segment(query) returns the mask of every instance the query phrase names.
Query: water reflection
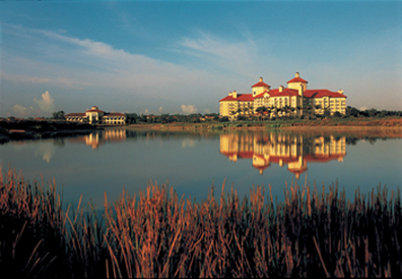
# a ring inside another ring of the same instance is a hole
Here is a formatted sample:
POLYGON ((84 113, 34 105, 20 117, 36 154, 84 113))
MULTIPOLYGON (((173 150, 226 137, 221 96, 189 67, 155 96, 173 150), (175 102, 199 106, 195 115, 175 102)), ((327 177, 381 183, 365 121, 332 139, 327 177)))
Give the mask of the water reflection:
POLYGON ((124 186, 133 194, 148 185, 150 180, 160 183, 167 182, 181 194, 190 195, 199 199, 206 197, 211 185, 219 185, 225 180, 229 185, 234 185, 241 195, 247 195, 252 185, 273 185, 273 194, 278 196, 282 195, 284 183, 293 181, 295 177, 305 180, 311 185, 315 182, 329 185, 336 181, 352 196, 356 187, 369 190, 380 183, 392 188, 399 187, 402 176, 401 168, 402 162, 402 143, 400 134, 388 134, 348 133, 333 131, 300 132, 270 131, 196 131, 188 132, 158 131, 142 131, 118 128, 112 128, 82 136, 34 140, 12 141, 0 145, 0 166, 15 168, 22 171, 27 179, 38 179, 41 175, 47 182, 55 178, 58 185, 62 185, 65 199, 76 202, 82 194, 102 206, 105 191, 112 200, 119 197, 124 186))
POLYGON ((50 163, 51 160, 55 153, 55 143, 49 142, 41 142, 38 146, 35 152, 35 155, 41 157, 43 161, 47 162, 45 163, 50 163))
POLYGON ((220 153, 228 157, 231 161, 235 162, 239 159, 252 159, 252 166, 258 170, 261 175, 271 164, 277 164, 282 167, 286 165, 288 170, 294 174, 297 179, 299 178, 301 173, 305 172, 308 168, 308 162, 318 162, 322 163, 334 160, 341 162, 346 154, 345 145, 346 147, 346 140, 345 136, 337 137, 329 136, 304 137, 300 135, 284 134, 271 132, 272 133, 232 133, 220 135, 220 153))
MULTIPOLYGON (((358 141, 366 138, 362 137, 356 137, 336 134, 314 135, 287 133, 276 131, 272 132, 266 131, 229 132, 204 134, 188 133, 144 131, 138 131, 121 128, 116 128, 93 132, 89 135, 67 138, 61 138, 45 141, 38 142, 35 149, 35 156, 40 156, 45 162, 50 163, 55 154, 55 147, 63 147, 67 144, 84 144, 94 150, 99 148, 100 146, 112 143, 122 143, 127 141, 138 140, 149 142, 156 139, 161 140, 171 139, 179 140, 181 149, 195 148, 196 144, 206 139, 210 138, 215 139, 210 143, 219 142, 219 153, 224 155, 232 161, 236 162, 241 159, 247 159, 251 160, 251 166, 256 169, 262 175, 270 166, 275 164, 281 167, 285 167, 289 172, 294 174, 295 178, 299 179, 301 174, 308 170, 308 165, 312 163, 322 163, 333 161, 343 162, 343 160, 346 155, 346 145, 354 144, 358 141)), ((367 137, 370 143, 374 143, 377 137, 367 137)), ((21 142, 16 142, 21 145, 25 144, 24 140, 21 142)))
POLYGON ((82 137, 71 138, 68 140, 72 143, 84 143, 88 146, 89 146, 93 149, 97 149, 100 145, 108 143, 117 142, 122 142, 126 140, 128 131, 125 129, 106 129, 108 130, 94 132, 89 134, 82 137))

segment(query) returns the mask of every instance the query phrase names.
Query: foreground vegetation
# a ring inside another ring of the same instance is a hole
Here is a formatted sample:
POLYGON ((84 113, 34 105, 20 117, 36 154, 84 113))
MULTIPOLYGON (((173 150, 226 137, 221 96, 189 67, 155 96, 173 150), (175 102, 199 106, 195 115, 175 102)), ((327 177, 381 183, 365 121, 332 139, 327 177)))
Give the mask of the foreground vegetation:
POLYGON ((105 199, 103 214, 96 214, 90 205, 82 206, 81 198, 74 211, 70 205, 64 205, 53 183, 45 188, 38 184, 30 185, 19 175, 12 171, 2 174, 0 181, 0 267, 3 274, 13 274, 17 277, 91 278, 114 277, 240 277, 291 276, 304 277, 316 275, 330 277, 356 276, 361 277, 402 277, 401 252, 401 206, 399 193, 389 193, 384 189, 379 188, 365 196, 357 191, 353 201, 346 200, 345 193, 339 191, 335 186, 319 191, 306 186, 300 187, 296 185, 286 188, 284 202, 275 202, 269 191, 259 187, 252 189, 249 196, 240 202, 235 190, 225 194, 223 187, 221 197, 216 199, 212 191, 204 202, 195 202, 190 199, 179 198, 172 189, 155 185, 149 186, 146 191, 132 197, 124 192, 119 200, 111 204, 105 199))

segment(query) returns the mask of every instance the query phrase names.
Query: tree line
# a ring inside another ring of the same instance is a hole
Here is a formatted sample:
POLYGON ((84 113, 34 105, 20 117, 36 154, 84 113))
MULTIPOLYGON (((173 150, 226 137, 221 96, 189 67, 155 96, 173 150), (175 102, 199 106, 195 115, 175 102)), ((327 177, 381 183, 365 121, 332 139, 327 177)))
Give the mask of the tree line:
MULTIPOLYGON (((304 115, 300 116, 296 116, 293 114, 296 108, 285 106, 281 108, 265 107, 263 106, 256 109, 256 113, 254 116, 252 107, 239 108, 238 110, 232 112, 232 115, 240 114, 237 120, 261 120, 266 118, 273 113, 277 115, 281 115, 281 118, 301 118, 314 119, 326 117, 339 118, 355 118, 376 117, 380 118, 385 117, 402 117, 402 111, 394 110, 380 110, 374 109, 360 110, 355 107, 347 106, 345 115, 343 115, 338 112, 331 116, 329 110, 324 110, 324 115, 316 115, 313 108, 317 109, 317 106, 312 106, 304 108, 304 115)), ((127 121, 126 119, 127 124, 144 123, 171 123, 176 122, 197 123, 207 121, 217 121, 224 122, 229 120, 228 117, 221 117, 216 113, 203 114, 199 113, 185 115, 183 114, 163 114, 159 115, 131 113, 126 113, 127 121)), ((65 119, 65 111, 58 111, 53 113, 51 118, 61 120, 65 119)))

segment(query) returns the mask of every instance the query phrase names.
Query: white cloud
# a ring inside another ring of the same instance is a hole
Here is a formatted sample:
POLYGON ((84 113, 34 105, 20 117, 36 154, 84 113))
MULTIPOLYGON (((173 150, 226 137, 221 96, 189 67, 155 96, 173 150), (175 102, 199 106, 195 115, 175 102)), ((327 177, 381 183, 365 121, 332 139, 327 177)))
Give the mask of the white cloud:
POLYGON ((226 70, 226 71, 248 76, 258 70, 256 65, 259 63, 257 45, 255 41, 251 39, 246 39, 236 42, 225 40, 203 32, 199 32, 197 37, 187 38, 183 38, 180 44, 184 49, 187 52, 191 55, 196 56, 209 61, 217 66, 226 70))
POLYGON ((6 80, 11 81, 18 83, 23 83, 42 84, 61 86, 67 88, 82 90, 83 85, 84 86, 88 86, 92 85, 91 83, 83 81, 76 80, 70 79, 72 78, 60 77, 43 77, 26 75, 16 74, 8 74, 4 73, 2 77, 6 80))
POLYGON ((51 142, 43 142, 39 144, 35 151, 35 155, 41 157, 44 162, 50 163, 51 160, 55 153, 55 148, 53 143, 51 142))
POLYGON ((186 105, 182 104, 181 107, 182 112, 186 114, 191 114, 196 113, 197 109, 194 105, 186 105))
POLYGON ((38 116, 48 115, 53 112, 55 111, 55 104, 54 99, 47 90, 46 92, 42 93, 40 98, 38 99, 34 96, 33 101, 36 106, 31 106, 27 107, 23 105, 19 104, 14 104, 11 109, 11 114, 14 116, 23 118, 37 115, 38 116))
POLYGON ((12 106, 12 115, 13 115, 17 117, 21 117, 23 118, 31 115, 32 111, 32 110, 24 106, 19 104, 14 104, 16 105, 12 106))
POLYGON ((34 101, 38 106, 41 112, 47 113, 54 112, 55 108, 54 99, 50 94, 48 91, 45 92, 41 94, 41 98, 38 100, 35 96, 34 101))
MULTIPOLYGON (((193 88, 194 95, 206 92, 217 95, 222 91, 222 84, 229 84, 209 71, 153 58, 149 56, 117 48, 107 43, 93 40, 86 38, 82 39, 51 31, 8 25, 7 32, 12 32, 13 36, 17 37, 21 45, 34 45, 30 49, 17 55, 12 51, 5 50, 6 58, 3 62, 5 75, 5 80, 41 84, 48 86, 56 85, 62 89, 70 88, 93 92, 102 98, 101 102, 109 102, 112 94, 105 94, 113 89, 113 95, 121 98, 128 97, 139 97, 149 104, 156 104, 152 98, 157 98, 162 102, 166 102, 165 111, 175 105, 171 100, 178 98, 193 100, 193 96, 188 94, 188 88, 193 88)), ((79 97, 73 92, 68 96, 63 98, 79 97)))
MULTIPOLYGON (((17 84, 23 82, 27 83, 31 86, 54 88, 55 85, 61 91, 67 88, 74 90, 62 96, 60 101, 79 104, 77 97, 82 99, 82 95, 77 95, 75 90, 79 90, 88 93, 85 98, 92 98, 98 103, 108 103, 115 106, 119 100, 119 105, 124 104, 121 110, 129 110, 130 102, 134 103, 138 106, 155 106, 150 109, 157 110, 162 102, 164 111, 171 111, 176 105, 175 100, 180 99, 184 102, 192 103, 197 99, 200 106, 211 106, 211 110, 215 111, 215 107, 219 98, 229 90, 248 90, 248 84, 250 75, 254 77, 254 64, 259 60, 255 58, 255 42, 246 39, 242 42, 232 42, 199 32, 198 37, 184 38, 175 45, 183 55, 187 53, 197 58, 201 61, 208 60, 212 64, 208 67, 194 65, 189 66, 165 61, 127 50, 117 48, 107 43, 84 38, 80 38, 69 36, 64 33, 7 25, 7 32, 13 32, 13 36, 18 37, 19 45, 33 45, 24 52, 17 53, 6 49, 3 62, 4 74, 4 80, 11 81, 17 84), (205 98, 199 99, 200 94, 205 98)), ((82 110, 82 106, 74 105, 76 108, 63 108, 67 110, 76 111, 82 110)), ((44 109, 42 100, 37 100, 38 106, 41 101, 44 109)), ((15 98, 10 94, 10 99, 15 98)))

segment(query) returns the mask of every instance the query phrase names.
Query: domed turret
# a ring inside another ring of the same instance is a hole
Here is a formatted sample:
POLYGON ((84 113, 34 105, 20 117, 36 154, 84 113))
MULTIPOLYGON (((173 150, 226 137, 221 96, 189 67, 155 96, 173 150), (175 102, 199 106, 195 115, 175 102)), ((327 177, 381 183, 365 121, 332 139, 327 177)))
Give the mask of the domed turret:
POLYGON ((261 77, 260 76, 259 82, 253 85, 252 86, 252 96, 255 97, 255 96, 260 94, 266 91, 269 91, 270 87, 271 86, 263 82, 263 78, 261 77))
POLYGON ((300 77, 300 73, 299 72, 295 72, 295 77, 287 82, 288 86, 288 88, 293 89, 295 89, 299 91, 299 95, 302 95, 305 90, 306 90, 308 81, 305 80, 300 77))

